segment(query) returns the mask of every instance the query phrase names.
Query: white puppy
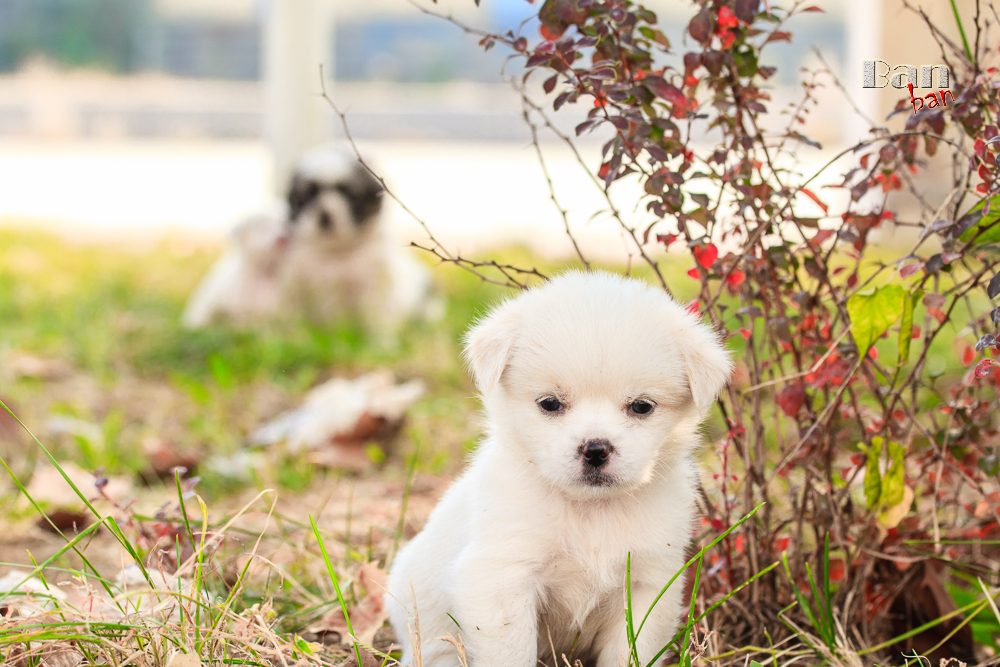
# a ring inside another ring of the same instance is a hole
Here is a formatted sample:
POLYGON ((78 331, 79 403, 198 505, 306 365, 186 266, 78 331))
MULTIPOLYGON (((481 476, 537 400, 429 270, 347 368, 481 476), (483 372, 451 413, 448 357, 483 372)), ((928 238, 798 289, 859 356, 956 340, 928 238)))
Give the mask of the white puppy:
POLYGON ((379 337, 391 339, 401 323, 410 318, 434 319, 442 313, 442 304, 434 294, 430 271, 391 235, 382 217, 382 185, 350 154, 335 147, 325 146, 307 152, 299 161, 283 208, 279 214, 269 212, 252 218, 237 229, 232 249, 219 261, 193 295, 183 319, 189 327, 199 327, 221 318, 242 324, 298 316, 328 324, 354 318, 379 337))
MULTIPOLYGON (((417 664, 411 639, 419 620, 423 666, 438 667, 459 665, 456 649, 439 637, 460 635, 471 667, 534 667, 538 660, 560 661, 562 653, 598 667, 626 664, 628 652, 625 607, 626 561, 631 554, 631 589, 636 629, 661 589, 682 566, 693 529, 696 475, 692 454, 699 440, 699 424, 730 375, 731 361, 716 335, 665 293, 633 279, 595 272, 565 274, 501 305, 469 332, 466 351, 488 417, 488 433, 465 472, 446 493, 421 532, 399 553, 390 572, 390 617, 407 666, 417 664)), ((640 664, 645 664, 671 639, 678 625, 683 585, 680 577, 653 608, 636 642, 640 664)))

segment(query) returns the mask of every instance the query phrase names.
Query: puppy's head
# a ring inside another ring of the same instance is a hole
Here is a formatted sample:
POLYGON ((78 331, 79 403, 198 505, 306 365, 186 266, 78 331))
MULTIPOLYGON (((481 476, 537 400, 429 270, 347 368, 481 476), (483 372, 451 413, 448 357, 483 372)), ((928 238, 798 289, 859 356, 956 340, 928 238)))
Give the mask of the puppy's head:
POLYGON ((714 333, 662 291, 641 282, 602 272, 580 273, 566 273, 496 308, 468 334, 465 353, 480 390, 496 441, 531 466, 546 481, 572 495, 587 498, 627 492, 652 481, 660 464, 667 466, 696 443, 698 425, 731 374, 731 359, 714 333))
POLYGON ((381 214, 383 189, 380 183, 351 155, 337 148, 321 147, 305 154, 299 163, 293 176, 287 198, 292 230, 296 237, 308 243, 336 250, 353 248, 372 232, 377 225, 381 214))

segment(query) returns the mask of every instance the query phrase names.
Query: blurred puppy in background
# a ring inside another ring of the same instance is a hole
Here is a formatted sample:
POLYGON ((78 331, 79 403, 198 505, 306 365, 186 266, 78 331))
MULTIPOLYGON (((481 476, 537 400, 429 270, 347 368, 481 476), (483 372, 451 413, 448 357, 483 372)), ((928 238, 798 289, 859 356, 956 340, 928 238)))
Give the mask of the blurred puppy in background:
POLYGON ((230 250, 216 264, 193 294, 182 321, 195 329, 221 319, 243 326, 275 319, 301 316, 329 325, 346 319, 358 320, 375 337, 391 340, 401 324, 408 319, 434 319, 442 313, 442 303, 434 294, 430 271, 393 238, 382 218, 383 187, 351 154, 335 147, 324 146, 305 153, 298 163, 285 203, 274 211, 252 217, 237 227, 230 250))
POLYGON ((731 374, 731 360, 716 334, 664 292, 639 281, 603 272, 567 273, 497 307, 469 333, 465 352, 483 401, 488 431, 465 472, 443 496, 421 533, 399 552, 391 568, 388 600, 392 625, 403 648, 403 666, 456 667, 460 662, 455 647, 440 637, 461 637, 471 667, 533 667, 539 662, 563 664, 563 654, 590 667, 614 667, 630 663, 625 610, 626 564, 631 557, 631 591, 639 664, 648 664, 678 628, 684 582, 681 576, 654 605, 660 590, 683 565, 694 525, 697 473, 693 455, 699 442, 699 424, 731 374))
POLYGON ((213 266, 191 295, 182 317, 183 324, 190 328, 199 328, 218 320, 227 320, 234 324, 243 325, 273 319, 281 312, 284 300, 282 294, 282 268, 287 253, 289 238, 287 207, 284 203, 276 203, 271 210, 252 215, 237 225, 230 234, 230 247, 213 266))

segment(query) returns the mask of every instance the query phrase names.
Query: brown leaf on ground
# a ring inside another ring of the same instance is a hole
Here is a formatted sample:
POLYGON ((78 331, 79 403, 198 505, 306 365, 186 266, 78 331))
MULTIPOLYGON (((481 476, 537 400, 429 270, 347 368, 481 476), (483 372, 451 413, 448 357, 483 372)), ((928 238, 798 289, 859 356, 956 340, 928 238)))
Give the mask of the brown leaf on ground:
MULTIPOLYGON (((893 620, 892 633, 897 636, 954 611, 956 606, 943 584, 937 567, 931 561, 923 561, 915 565, 907 571, 908 579, 891 605, 889 615, 893 620)), ((953 657, 971 663, 974 659, 972 648, 974 644, 970 625, 966 624, 933 652, 928 651, 939 644, 964 621, 960 616, 930 628, 894 646, 891 650, 910 653, 914 651, 936 663, 943 658, 953 657)))
MULTIPOLYGON (((377 562, 369 562, 361 567, 357 576, 357 583, 365 589, 366 595, 354 609, 349 611, 349 617, 357 641, 370 646, 377 630, 381 628, 388 615, 384 601, 384 589, 387 578, 386 572, 378 567, 377 562)), ((338 635, 340 643, 347 645, 351 644, 347 623, 340 608, 336 608, 327 614, 314 626, 309 628, 309 632, 314 633, 322 640, 324 635, 334 633, 338 635)))
MULTIPOLYGON (((13 416, 4 408, 0 406, 0 443, 20 444, 25 438, 27 433, 13 416)), ((20 413, 17 407, 7 396, 0 395, 0 399, 15 415, 20 413)))
MULTIPOLYGON (((50 509, 81 510, 86 506, 60 472, 52 465, 46 464, 38 466, 26 488, 29 495, 42 505, 50 509)), ((95 475, 70 462, 60 462, 60 468, 86 498, 93 499, 100 495, 95 484, 96 479, 95 475)), ((120 501, 131 491, 131 484, 126 478, 112 477, 104 487, 104 493, 110 497, 120 501)))
POLYGON ((173 479, 175 469, 182 468, 189 472, 193 472, 201 461, 201 456, 193 452, 180 450, 177 446, 172 443, 157 437, 150 437, 142 441, 143 452, 149 462, 150 468, 157 477, 168 479, 173 479))
POLYGON ((5 357, 4 366, 5 373, 15 379, 25 377, 47 380, 55 380, 64 378, 72 372, 72 368, 65 360, 43 358, 23 352, 11 352, 5 357))
POLYGON ((54 534, 63 533, 73 533, 78 532, 84 529, 92 523, 93 517, 89 512, 58 509, 46 512, 45 516, 39 517, 36 521, 36 525, 40 528, 54 534))
POLYGON ((201 667, 202 663, 198 655, 191 653, 184 653, 177 651, 172 654, 167 664, 167 667, 201 667))
POLYGON ((39 651, 36 643, 29 652, 22 643, 11 646, 6 652, 0 652, 0 658, 4 658, 3 664, 12 667, 27 667, 31 666, 44 667, 76 667, 83 663, 84 655, 69 644, 63 643, 48 643, 39 651))
POLYGON ((76 667, 82 663, 84 659, 83 654, 69 644, 57 643, 52 643, 45 646, 42 651, 42 658, 39 666, 50 667, 76 667))

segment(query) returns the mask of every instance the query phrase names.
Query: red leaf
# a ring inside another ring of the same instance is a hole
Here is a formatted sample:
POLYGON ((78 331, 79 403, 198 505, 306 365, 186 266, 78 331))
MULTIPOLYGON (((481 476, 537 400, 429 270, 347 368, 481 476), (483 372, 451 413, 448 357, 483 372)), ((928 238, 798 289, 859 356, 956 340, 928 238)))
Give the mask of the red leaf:
POLYGON ((974 151, 977 156, 981 159, 985 159, 986 146, 985 142, 981 139, 977 139, 974 144, 974 151))
POLYGON ((698 300, 692 300, 686 307, 686 311, 694 315, 700 315, 700 304, 698 300))
POLYGON ((928 307, 927 310, 939 323, 943 323, 947 319, 947 315, 942 311, 936 308, 928 307))
POLYGON ((976 378, 981 379, 987 376, 991 373, 992 361, 988 359, 981 361, 977 364, 974 373, 976 378))
POLYGON ((719 254, 716 246, 710 242, 706 244, 696 246, 692 249, 697 263, 706 269, 710 269, 717 259, 719 254))
POLYGON ((690 22, 688 28, 689 34, 698 42, 705 45, 710 38, 712 27, 712 21, 707 7, 704 7, 690 22))
POLYGON ((913 325, 912 334, 911 339, 916 340, 921 337, 921 327, 917 325, 913 325))
POLYGON ((845 563, 843 559, 839 558, 833 558, 829 560, 829 578, 831 582, 839 582, 843 580, 845 573, 845 563))
POLYGON ((775 538, 774 543, 774 547, 775 551, 781 552, 785 551, 788 547, 790 543, 790 536, 780 536, 775 538))
POLYGON ((735 269, 730 272, 726 279, 727 283, 731 286, 734 287, 741 285, 745 280, 745 275, 741 270, 735 269))
POLYGON ((731 28, 738 27, 739 22, 736 16, 728 6, 723 5, 719 10, 717 24, 721 28, 731 28))
POLYGON ((698 266, 695 266, 687 271, 687 275, 692 278, 696 279, 700 279, 700 270, 698 266))
POLYGON ((750 336, 751 336, 751 332, 745 328, 741 328, 740 327, 739 332, 745 339, 749 340, 750 336))
POLYGON ((877 360, 878 356, 878 352, 877 350, 874 346, 870 348, 868 352, 868 356, 873 360, 877 360))
POLYGON ((968 344, 966 344, 963 349, 961 356, 962 363, 966 366, 970 365, 975 358, 975 352, 972 346, 968 344))
POLYGON ((811 6, 800 10, 803 12, 824 12, 824 10, 817 6, 811 6))
POLYGON ((799 191, 801 192, 810 198, 821 208, 824 213, 828 213, 828 206, 821 201, 810 189, 803 188, 799 191))
POLYGON ((790 417, 794 417, 799 411, 805 402, 806 396, 804 389, 801 384, 789 384, 781 391, 776 398, 776 402, 783 412, 790 417))
POLYGON ((906 278, 911 276, 920 270, 924 266, 924 262, 915 262, 917 263, 906 264, 900 271, 900 277, 906 278))
POLYGON ((657 96, 665 100, 674 106, 682 109, 686 108, 688 100, 684 94, 680 89, 666 81, 663 77, 656 75, 648 75, 642 79, 642 83, 652 92, 657 96))

